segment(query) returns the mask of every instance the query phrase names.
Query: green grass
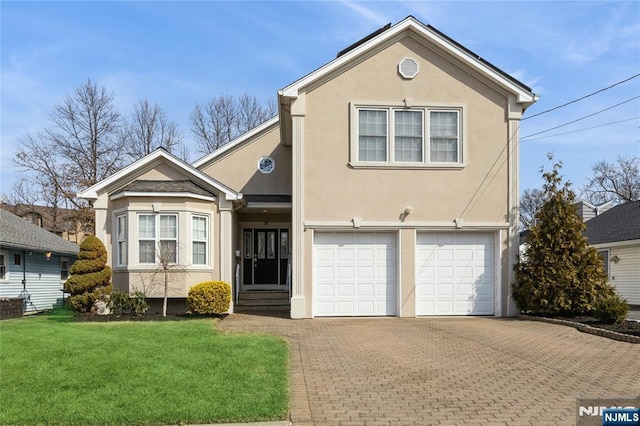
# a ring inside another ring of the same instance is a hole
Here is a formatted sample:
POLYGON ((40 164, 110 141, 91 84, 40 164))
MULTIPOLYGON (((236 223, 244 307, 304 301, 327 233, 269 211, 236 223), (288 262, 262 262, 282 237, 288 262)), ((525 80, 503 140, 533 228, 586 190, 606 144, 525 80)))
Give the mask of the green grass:
POLYGON ((288 407, 287 346, 286 341, 264 335, 218 333, 213 320, 121 322, 100 323, 74 322, 71 314, 62 312, 0 322, 0 424, 104 424, 113 425, 199 423, 269 420, 285 419, 288 407))

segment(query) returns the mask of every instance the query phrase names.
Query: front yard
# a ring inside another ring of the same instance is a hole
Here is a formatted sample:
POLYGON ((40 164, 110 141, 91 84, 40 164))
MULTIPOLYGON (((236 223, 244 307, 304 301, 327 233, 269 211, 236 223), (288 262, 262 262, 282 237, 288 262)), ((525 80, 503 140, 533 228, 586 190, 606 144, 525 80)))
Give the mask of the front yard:
POLYGON ((182 321, 86 323, 74 322, 71 313, 61 312, 0 322, 0 424, 106 424, 111 425, 205 423, 285 419, 288 409, 287 343, 274 337, 248 334, 235 335, 218 332, 213 319, 198 319, 182 321))

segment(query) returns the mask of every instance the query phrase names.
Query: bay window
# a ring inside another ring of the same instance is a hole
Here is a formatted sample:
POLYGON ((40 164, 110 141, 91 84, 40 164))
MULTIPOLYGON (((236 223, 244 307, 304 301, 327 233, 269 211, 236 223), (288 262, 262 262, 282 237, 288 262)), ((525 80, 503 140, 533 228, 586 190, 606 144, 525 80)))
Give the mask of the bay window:
POLYGON ((139 264, 153 264, 158 262, 177 263, 177 244, 178 240, 177 229, 177 214, 140 214, 138 217, 138 232, 139 264))
POLYGON ((123 266, 127 265, 127 252, 128 254, 127 245, 127 217, 124 213, 120 215, 116 216, 116 230, 117 242, 116 251, 117 249, 116 257, 118 266, 123 266))
POLYGON ((197 265, 207 265, 207 218, 202 216, 192 216, 192 264, 197 265))

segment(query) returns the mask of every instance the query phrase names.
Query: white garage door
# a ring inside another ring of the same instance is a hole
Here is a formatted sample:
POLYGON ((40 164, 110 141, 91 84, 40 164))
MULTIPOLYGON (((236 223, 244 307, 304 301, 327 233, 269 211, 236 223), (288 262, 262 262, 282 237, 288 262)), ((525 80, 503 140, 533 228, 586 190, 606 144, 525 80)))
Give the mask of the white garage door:
POLYGON ((391 316, 396 315, 397 296, 396 247, 396 236, 391 233, 372 233, 348 232, 344 233, 316 232, 314 236, 313 279, 313 300, 315 316, 391 316))
POLYGON ((494 235, 485 233, 418 233, 416 252, 416 315, 494 315, 495 272, 494 257, 494 235))

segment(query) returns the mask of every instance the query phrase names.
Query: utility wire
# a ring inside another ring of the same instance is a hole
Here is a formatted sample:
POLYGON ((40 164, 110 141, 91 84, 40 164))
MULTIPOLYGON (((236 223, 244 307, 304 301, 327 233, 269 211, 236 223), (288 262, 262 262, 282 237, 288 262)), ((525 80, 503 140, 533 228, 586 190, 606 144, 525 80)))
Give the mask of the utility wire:
POLYGON ((521 140, 522 140, 557 129, 577 122, 596 115, 607 111, 624 104, 632 101, 636 99, 640 98, 640 96, 637 96, 630 99, 624 101, 612 106, 596 112, 588 115, 566 123, 538 132, 522 137, 521 140))
POLYGON ((524 118, 520 121, 524 121, 544 114, 561 108, 577 102, 592 96, 610 89, 618 85, 622 84, 635 78, 640 76, 640 73, 630 77, 626 79, 604 88, 597 91, 581 97, 572 101, 566 103, 547 110, 541 112, 524 118))
POLYGON ((532 138, 525 140, 521 140, 521 142, 526 142, 543 139, 575 133, 585 131, 617 124, 638 119, 640 119, 640 116, 630 118, 626 119, 590 127, 579 129, 572 131, 554 134, 553 135, 543 136, 536 138, 532 138))

